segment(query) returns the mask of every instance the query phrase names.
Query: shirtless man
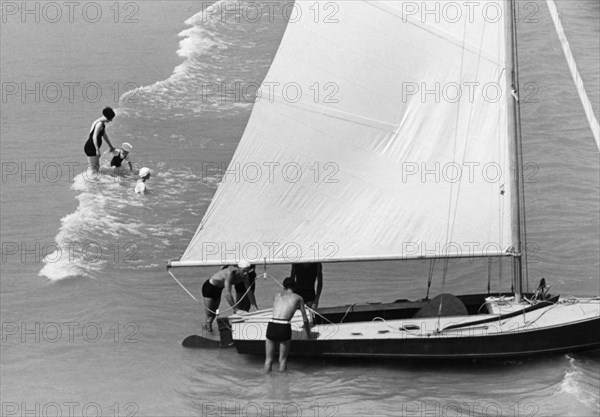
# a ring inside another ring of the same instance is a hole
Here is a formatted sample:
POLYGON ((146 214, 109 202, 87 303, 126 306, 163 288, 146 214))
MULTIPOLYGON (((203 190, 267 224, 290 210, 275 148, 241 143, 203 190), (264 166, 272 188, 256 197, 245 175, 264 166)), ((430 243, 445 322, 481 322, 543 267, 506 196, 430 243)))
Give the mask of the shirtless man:
POLYGON ((309 339, 311 338, 310 325, 306 313, 304 303, 302 297, 294 293, 295 281, 291 278, 286 278, 283 282, 284 291, 275 295, 273 306, 273 319, 268 323, 265 348, 266 354, 265 365, 264 369, 266 374, 271 371, 272 364, 277 347, 279 346, 279 371, 284 372, 287 368, 287 360, 290 348, 292 331, 290 321, 297 309, 301 311, 304 323, 304 328, 309 339))
MULTIPOLYGON (((236 313, 238 309, 232 295, 232 287, 238 283, 243 282, 247 290, 250 286, 248 279, 248 272, 251 266, 249 262, 243 260, 236 266, 230 266, 217 272, 203 284, 202 291, 204 299, 206 321, 202 328, 207 331, 212 331, 212 324, 216 316, 215 313, 219 307, 221 299, 221 293, 225 288, 225 297, 230 306, 233 308, 233 312, 236 313)), ((247 295, 250 299, 250 303, 258 310, 253 291, 249 291, 247 295)))

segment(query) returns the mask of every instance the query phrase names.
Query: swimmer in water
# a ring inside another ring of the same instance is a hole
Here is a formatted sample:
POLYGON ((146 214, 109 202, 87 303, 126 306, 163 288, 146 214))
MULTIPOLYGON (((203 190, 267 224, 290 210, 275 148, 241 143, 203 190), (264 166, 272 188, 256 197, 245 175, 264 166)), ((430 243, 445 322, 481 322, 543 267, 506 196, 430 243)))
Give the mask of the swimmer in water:
POLYGON ((134 193, 144 194, 147 192, 147 188, 145 182, 149 180, 150 178, 151 172, 149 168, 145 167, 144 167, 140 169, 139 174, 140 180, 139 178, 134 189, 134 193))
POLYGON ((110 163, 111 167, 115 168, 115 172, 116 171, 120 170, 124 161, 126 161, 129 167, 129 170, 132 171, 133 167, 129 159, 129 154, 132 149, 132 145, 126 142, 122 144, 121 149, 115 150, 113 153, 113 157, 110 163))

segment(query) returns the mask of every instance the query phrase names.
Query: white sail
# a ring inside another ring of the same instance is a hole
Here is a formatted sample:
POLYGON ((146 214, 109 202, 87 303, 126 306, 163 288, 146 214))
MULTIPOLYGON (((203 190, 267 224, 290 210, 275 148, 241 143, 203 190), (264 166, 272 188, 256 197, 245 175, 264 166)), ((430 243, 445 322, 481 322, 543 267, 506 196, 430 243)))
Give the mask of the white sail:
POLYGON ((224 264, 244 258, 254 262, 286 263, 293 262, 394 259, 426 257, 504 255, 512 248, 509 146, 505 15, 503 2, 451 3, 429 2, 349 1, 336 3, 332 10, 322 1, 318 18, 307 3, 298 3, 303 16, 290 22, 243 136, 213 200, 187 250, 176 265, 224 264))

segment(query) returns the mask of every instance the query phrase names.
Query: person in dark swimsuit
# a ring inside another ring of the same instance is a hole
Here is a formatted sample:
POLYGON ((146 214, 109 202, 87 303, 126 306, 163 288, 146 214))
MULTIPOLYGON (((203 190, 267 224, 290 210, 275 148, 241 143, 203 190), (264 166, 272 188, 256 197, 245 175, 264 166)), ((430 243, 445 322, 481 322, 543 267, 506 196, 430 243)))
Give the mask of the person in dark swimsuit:
POLYGON ((296 282, 296 288, 294 292, 300 295, 308 307, 316 309, 318 308, 319 301, 323 286, 322 265, 321 263, 300 263, 296 264, 292 264, 291 277, 296 282), (315 290, 315 282, 316 284, 316 293, 315 290))
MULTIPOLYGON (((249 297, 246 293, 247 290, 243 282, 240 282, 234 285, 235 291, 235 297, 236 305, 237 309, 247 312, 250 312, 251 305, 249 297)), ((250 291, 255 295, 255 289, 256 273, 255 269, 256 265, 252 264, 249 271, 247 275, 250 286, 250 291)), ((226 265, 221 268, 223 270, 228 268, 233 265, 226 265)))
POLYGON ((304 327, 308 340, 311 336, 310 325, 306 313, 304 303, 301 296, 293 292, 295 285, 294 280, 288 277, 283 282, 284 291, 274 296, 272 319, 267 326, 265 345, 265 360, 264 371, 267 373, 271 371, 273 360, 278 348, 279 348, 279 371, 284 372, 287 368, 287 360, 291 344, 292 332, 290 321, 299 308, 303 317, 304 327))
MULTIPOLYGON (((241 261, 237 266, 229 266, 220 270, 204 283, 202 288, 202 292, 204 299, 205 312, 206 320, 203 326, 203 330, 212 332, 212 324, 217 314, 216 314, 219 307, 223 290, 225 290, 225 297, 235 314, 239 308, 232 297, 232 287, 238 283, 243 283, 246 289, 251 288, 248 279, 248 272, 250 269, 250 263, 246 261, 241 261)), ((253 292, 249 291, 248 294, 251 305, 258 309, 253 292)))
POLYGON ((125 160, 129 167, 130 171, 132 171, 133 167, 130 161, 128 156, 132 149, 132 145, 126 142, 122 144, 121 149, 115 151, 112 160, 111 158, 110 166, 114 168, 119 169, 122 165, 125 160))
MULTIPOLYGON (((235 297, 238 309, 243 311, 250 312, 251 304, 249 296, 246 292, 247 290, 243 282, 241 282, 234 285, 236 295, 235 297)), ((248 273, 248 279, 250 286, 250 290, 255 297, 255 283, 257 275, 255 269, 256 265, 252 264, 248 273)))
POLYGON ((98 174, 100 165, 99 159, 101 154, 100 149, 104 139, 109 146, 111 153, 115 149, 111 143, 106 132, 106 124, 112 121, 115 117, 115 113, 113 109, 109 107, 105 107, 102 112, 103 116, 95 121, 93 123, 90 130, 89 136, 84 146, 84 152, 88 158, 89 168, 94 175, 98 174))

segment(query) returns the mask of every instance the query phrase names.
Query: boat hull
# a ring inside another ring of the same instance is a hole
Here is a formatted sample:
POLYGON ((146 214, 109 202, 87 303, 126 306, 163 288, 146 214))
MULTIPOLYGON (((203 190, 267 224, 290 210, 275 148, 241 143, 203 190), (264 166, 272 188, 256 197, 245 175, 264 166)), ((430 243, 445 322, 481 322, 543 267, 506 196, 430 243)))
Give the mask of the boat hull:
MULTIPOLYGON (((424 358, 501 358, 587 350, 600 348, 600 299, 572 299, 558 302, 558 296, 531 305, 522 301, 509 301, 498 298, 488 310, 477 313, 483 297, 463 296, 460 300, 472 300, 473 304, 466 303, 466 310, 475 313, 440 317, 429 316, 423 317, 414 313, 415 306, 424 311, 423 302, 400 302, 378 305, 355 305, 326 309, 329 318, 319 315, 310 340, 302 330, 302 317, 298 313, 292 320, 293 333, 290 351, 291 356, 328 356, 424 358)), ((239 353, 264 355, 266 327, 271 316, 269 312, 258 313, 232 321, 233 340, 239 353)))
MULTIPOLYGON (((329 356, 421 358, 497 358, 530 356, 553 353, 568 352, 600 348, 600 318, 587 321, 535 331, 525 331, 517 333, 474 337, 433 337, 402 339, 377 339, 295 340, 291 341, 290 356, 329 356)), ((238 353, 264 355, 265 347, 264 340, 236 340, 235 345, 238 353)))

